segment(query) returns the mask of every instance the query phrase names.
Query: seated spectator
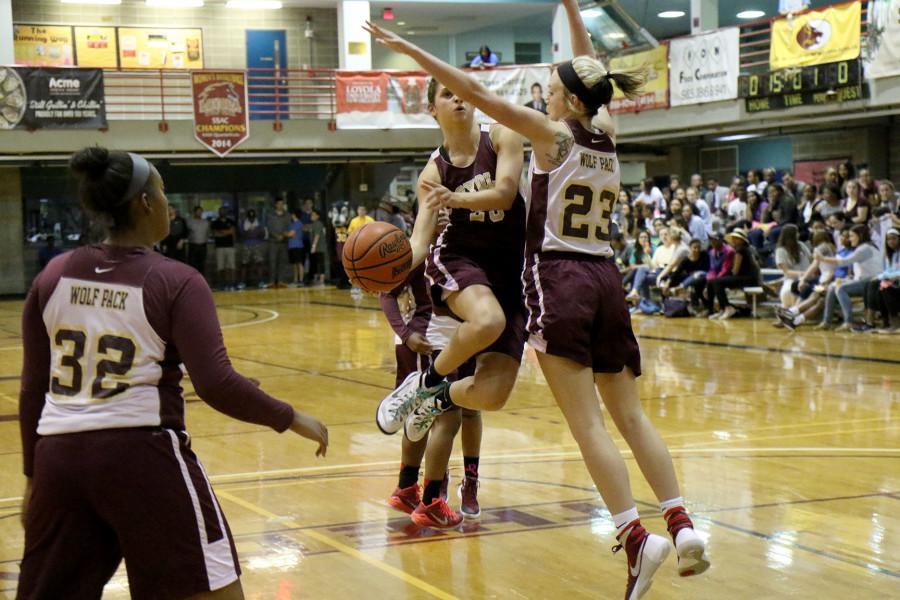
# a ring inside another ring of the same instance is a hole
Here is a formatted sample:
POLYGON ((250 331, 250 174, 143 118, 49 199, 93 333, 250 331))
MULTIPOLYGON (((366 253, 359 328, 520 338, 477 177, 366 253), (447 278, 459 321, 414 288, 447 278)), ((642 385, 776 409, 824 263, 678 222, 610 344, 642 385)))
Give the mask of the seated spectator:
POLYGON ((653 250, 650 240, 650 234, 646 231, 639 231, 626 271, 623 278, 623 286, 627 289, 630 284, 632 284, 637 271, 642 267, 650 267, 652 262, 653 250))
POLYGON ((479 50, 479 52, 472 60, 469 67, 476 68, 480 68, 497 66, 499 63, 499 59, 497 55, 491 51, 487 45, 483 45, 479 50))
POLYGON ((679 174, 672 174, 669 178, 669 186, 670 192, 674 195, 675 191, 681 187, 681 182, 679 174))
POLYGON ((861 198, 868 200, 871 205, 872 197, 878 194, 877 185, 871 176, 869 168, 861 168, 858 175, 859 193, 861 198))
POLYGON ((870 204, 868 200, 861 195, 861 191, 860 184, 855 180, 849 180, 846 185, 846 197, 844 201, 844 213, 851 224, 863 224, 868 221, 870 214, 870 204))
POLYGON ((832 235, 835 245, 838 250, 844 248, 844 239, 850 239, 842 235, 843 232, 849 228, 845 214, 841 212, 839 213, 835 213, 829 216, 827 222, 827 226, 832 235))
POLYGON ((534 83, 531 87, 532 100, 524 104, 526 107, 531 108, 547 115, 546 100, 545 102, 542 87, 540 83, 534 83))
POLYGON ((624 274, 628 270, 634 250, 634 246, 626 241, 625 237, 620 231, 611 236, 610 244, 614 252, 614 258, 616 265, 620 272, 624 274))
POLYGON ((651 243, 655 250, 666 242, 663 242, 661 232, 669 228, 668 226, 663 218, 658 217, 653 219, 650 229, 651 239, 651 243))
POLYGON ((747 192, 742 187, 733 198, 728 203, 725 209, 725 230, 730 231, 741 224, 747 222, 747 192))
POLYGON ((699 240, 691 240, 689 247, 689 255, 682 260, 670 278, 670 294, 679 296, 683 293, 690 292, 691 307, 698 311, 701 306, 701 295, 710 266, 709 253, 704 251, 699 240), (700 285, 701 280, 704 285, 700 285))
POLYGON ((892 213, 897 211, 900 206, 900 195, 896 192, 895 187, 891 181, 883 180, 878 184, 878 196, 880 205, 888 207, 892 213))
POLYGON ((825 201, 817 195, 817 187, 813 184, 808 184, 803 187, 799 202, 798 209, 800 216, 801 233, 809 228, 813 215, 817 214, 817 208, 825 201))
POLYGON ((755 255, 750 246, 746 232, 742 228, 738 228, 726 235, 726 239, 734 249, 734 258, 730 274, 718 277, 708 282, 708 288, 709 298, 707 302, 707 310, 712 313, 714 300, 718 300, 720 311, 708 317, 713 320, 726 320, 732 318, 737 312, 736 308, 730 304, 727 295, 727 289, 740 289, 744 287, 758 285, 760 281, 760 268, 755 255))
POLYGON ((852 162, 848 160, 838 164, 837 169, 838 183, 842 195, 846 195, 846 184, 855 177, 856 170, 852 162))
POLYGON ((660 244, 654 251, 649 267, 639 267, 636 271, 632 290, 626 297, 627 301, 635 302, 641 299, 649 297, 649 287, 656 283, 657 278, 672 261, 674 257, 675 247, 672 242, 667 228, 661 227, 659 231, 660 239, 660 244))
POLYGON ((690 204, 686 204, 682 209, 681 215, 684 220, 688 233, 691 239, 700 242, 703 252, 709 247, 709 238, 707 226, 701 218, 694 211, 690 204))
POLYGON ((728 200, 729 188, 719 185, 718 180, 714 177, 707 177, 706 190, 703 198, 706 202, 713 214, 718 214, 726 207, 728 200))
POLYGON ((787 223, 797 224, 799 220, 796 200, 786 196, 781 185, 776 183, 770 183, 766 189, 768 200, 767 214, 763 214, 762 223, 755 226, 748 236, 752 245, 759 251, 765 262, 768 262, 768 258, 771 254, 781 229, 787 223))
POLYGON ((764 218, 768 217, 768 203, 757 190, 756 186, 750 185, 746 189, 747 199, 747 212, 745 218, 746 226, 741 225, 741 228, 746 229, 757 226, 763 223, 764 218))
POLYGON ((641 181, 640 187, 641 191, 636 200, 645 205, 651 205, 655 217, 666 213, 666 201, 660 189, 656 187, 652 178, 647 178, 641 181))
POLYGON ((809 269, 811 261, 811 255, 807 247, 799 239, 799 228, 794 223, 784 224, 780 232, 775 253, 775 266, 783 272, 784 276, 780 292, 782 307, 786 309, 795 304, 795 298, 791 290, 793 286, 802 275, 809 269))
POLYGON ((807 184, 794 178, 792 171, 786 169, 782 176, 782 186, 784 189, 786 194, 798 200, 802 196, 803 192, 807 185, 807 184))
POLYGON ((853 329, 857 332, 864 332, 875 328, 875 316, 877 312, 881 313, 883 324, 883 330, 889 331, 893 329, 892 324, 892 314, 900 305, 900 261, 900 233, 897 229, 891 228, 885 233, 884 262, 884 270, 867 283, 864 297, 865 305, 865 323, 859 327, 853 329))
POLYGON ((617 211, 614 216, 614 220, 619 226, 620 230, 628 241, 632 241, 636 238, 637 220, 631 200, 631 194, 626 188, 620 188, 617 206, 617 211))
POLYGON ((865 291, 866 283, 882 272, 884 267, 882 255, 876 247, 870 243, 869 229, 864 225, 857 224, 852 227, 849 234, 849 240, 852 251, 850 255, 843 258, 820 257, 820 262, 837 266, 848 266, 853 265, 853 276, 851 281, 834 286, 830 289, 826 298, 825 308, 822 319, 816 329, 827 329, 831 327, 831 319, 834 311, 835 305, 839 303, 843 314, 843 322, 835 331, 849 331, 852 327, 852 296, 862 296, 865 291))
MULTIPOLYGON (((841 283, 847 276, 849 271, 848 267, 838 267, 822 262, 820 258, 835 256, 835 247, 830 233, 823 230, 813 232, 813 241, 814 245, 813 260, 809 268, 792 290, 797 298, 794 305, 786 309, 778 309, 776 313, 780 321, 787 327, 792 330, 805 323, 810 323, 817 319, 823 311, 828 290, 834 285, 841 283)), ((847 256, 852 251, 848 248, 838 252, 838 256, 847 256)), ((844 232, 849 246, 849 228, 844 232)))
MULTIPOLYGON (((667 224, 671 224, 671 220, 680 215, 683 207, 686 203, 683 199, 679 198, 677 193, 669 202, 665 217, 667 224)), ((675 192, 684 192, 680 189, 675 192)))
POLYGON ((685 191, 686 195, 686 201, 693 207, 695 212, 701 219, 709 231, 711 230, 712 220, 712 215, 709 204, 704 199, 699 196, 697 191, 693 188, 689 188, 685 191))
POLYGON ((822 188, 822 198, 823 202, 818 205, 818 211, 827 221, 830 216, 837 213, 843 213, 844 208, 841 201, 839 188, 835 185, 831 184, 825 184, 822 188))

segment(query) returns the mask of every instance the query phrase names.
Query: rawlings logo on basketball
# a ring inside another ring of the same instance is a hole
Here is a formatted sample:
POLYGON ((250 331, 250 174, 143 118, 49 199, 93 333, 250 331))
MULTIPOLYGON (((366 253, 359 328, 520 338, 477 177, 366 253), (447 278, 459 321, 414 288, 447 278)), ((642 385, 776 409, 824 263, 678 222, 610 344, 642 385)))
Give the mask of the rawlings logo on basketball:
POLYGON ((399 233, 392 239, 382 243, 379 248, 380 257, 383 258, 390 254, 396 253, 397 251, 401 249, 406 241, 405 234, 399 233))

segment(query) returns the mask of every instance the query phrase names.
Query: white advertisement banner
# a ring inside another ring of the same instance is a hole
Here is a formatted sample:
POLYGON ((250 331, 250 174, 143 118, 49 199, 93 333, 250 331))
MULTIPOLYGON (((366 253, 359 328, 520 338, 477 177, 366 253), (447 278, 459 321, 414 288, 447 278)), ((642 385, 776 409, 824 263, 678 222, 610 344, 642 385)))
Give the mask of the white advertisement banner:
POLYGON ((730 28, 700 35, 671 40, 669 53, 670 101, 671 107, 734 99, 738 98, 739 56, 739 28, 730 28))
MULTIPOLYGON (((416 71, 371 71, 364 74, 338 71, 336 75, 337 83, 337 110, 336 121, 338 129, 369 129, 438 128, 437 124, 428 111, 427 92, 428 73, 416 71), (363 78, 368 89, 383 88, 386 102, 359 102, 353 90, 359 89, 363 78)), ((535 65, 537 66, 508 69, 504 68, 469 72, 472 76, 478 79, 489 89, 512 103, 526 105, 533 102, 533 97, 539 97, 538 109, 542 108, 551 71, 550 65, 535 65)), ((487 116, 478 111, 475 118, 482 122, 492 122, 487 116)))
POLYGON ((868 60, 866 64, 866 72, 868 77, 877 78, 900 75, 900 0, 874 0, 869 3, 868 18, 869 23, 867 48, 868 60))

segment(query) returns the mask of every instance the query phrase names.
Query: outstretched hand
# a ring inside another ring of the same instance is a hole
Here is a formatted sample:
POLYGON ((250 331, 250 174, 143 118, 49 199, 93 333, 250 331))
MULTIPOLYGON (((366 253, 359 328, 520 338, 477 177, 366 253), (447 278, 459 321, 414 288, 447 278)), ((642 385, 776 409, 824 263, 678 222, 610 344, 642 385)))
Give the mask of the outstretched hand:
POLYGON ((376 43, 396 52, 402 53, 406 54, 411 47, 410 43, 395 33, 386 29, 384 29, 370 21, 365 21, 367 22, 362 28, 374 37, 376 43))
POLYGON ((426 192, 424 200, 425 204, 429 209, 437 211, 444 208, 451 208, 450 203, 452 199, 452 192, 444 186, 435 182, 427 180, 423 180, 420 185, 426 192))
POLYGON ((295 410, 293 422, 290 427, 292 431, 305 438, 318 443, 318 447, 316 451, 316 456, 326 457, 328 442, 328 430, 325 425, 313 417, 295 410))

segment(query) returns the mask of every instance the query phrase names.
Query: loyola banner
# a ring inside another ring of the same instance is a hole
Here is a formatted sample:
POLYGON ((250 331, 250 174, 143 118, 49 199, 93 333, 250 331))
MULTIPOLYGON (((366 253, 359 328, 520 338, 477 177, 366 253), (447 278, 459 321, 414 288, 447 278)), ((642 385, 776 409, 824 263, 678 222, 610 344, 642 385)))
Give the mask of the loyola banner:
POLYGON ((651 109, 668 108, 669 104, 668 91, 669 76, 668 63, 668 46, 664 44, 650 50, 613 58, 609 62, 609 67, 611 71, 634 69, 646 65, 648 78, 641 95, 635 100, 628 100, 617 87, 609 107, 612 114, 635 112, 651 109))
POLYGON ((832 7, 822 11, 811 11, 788 18, 779 19, 773 23, 770 50, 770 66, 772 70, 785 68, 820 64, 852 59, 860 55, 861 2, 853 2, 842 6, 832 7))
POLYGON ((874 0, 869 3, 868 17, 869 25, 868 30, 867 53, 869 59, 867 65, 867 76, 874 78, 892 76, 900 74, 900 0, 874 0))
POLYGON ((28 129, 105 128, 107 124, 102 69, 0 67, 0 129, 23 128, 28 129))
MULTIPOLYGON (((336 120, 338 129, 437 128, 437 124, 428 111, 427 90, 428 74, 420 71, 380 71, 356 72, 338 71, 336 75, 336 120)), ((548 65, 522 68, 479 71, 470 73, 495 93, 513 103, 523 105, 532 99, 532 87, 539 84, 541 93, 545 96, 550 73, 548 65)), ((478 110, 475 117, 480 121, 491 121, 478 110)))
POLYGON ((669 77, 670 99, 671 107, 716 101, 735 99, 738 95, 739 57, 739 28, 729 28, 706 34, 675 39, 670 42, 669 61, 670 66, 669 77))
POLYGON ((192 71, 191 75, 193 94, 194 122, 194 135, 198 141, 217 155, 222 158, 249 137, 249 122, 246 77, 245 71, 192 71))

